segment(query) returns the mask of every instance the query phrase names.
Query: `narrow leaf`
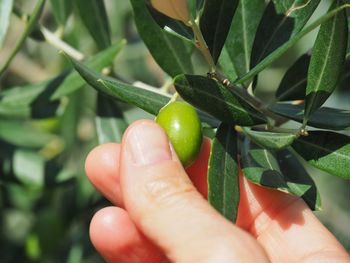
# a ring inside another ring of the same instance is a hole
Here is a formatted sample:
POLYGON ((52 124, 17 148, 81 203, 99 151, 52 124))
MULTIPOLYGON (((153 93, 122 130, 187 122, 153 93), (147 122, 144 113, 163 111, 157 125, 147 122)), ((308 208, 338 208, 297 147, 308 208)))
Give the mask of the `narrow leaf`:
MULTIPOLYGON (((325 129, 338 130, 343 130, 350 129, 350 110, 344 110, 325 107, 321 107, 321 108, 315 111, 311 116, 308 122, 308 125, 313 127, 325 129)), ((273 105, 270 109, 275 113, 301 123, 303 122, 304 110, 304 105, 297 105, 282 103, 273 105)))
POLYGON ((8 67, 13 59, 21 48, 25 41, 37 24, 37 22, 39 19, 41 15, 46 0, 38 0, 31 15, 24 31, 20 37, 17 41, 12 51, 9 55, 0 69, 0 77, 3 73, 8 67))
POLYGON ((1 48, 7 32, 9 26, 10 18, 12 10, 13 4, 13 0, 0 0, 0 48, 1 48))
POLYGON ((300 40, 304 36, 312 31, 316 28, 321 24, 327 21, 337 14, 338 12, 342 12, 345 8, 350 7, 347 5, 343 5, 327 13, 319 18, 308 26, 303 30, 295 34, 294 37, 289 39, 289 40, 279 47, 265 58, 257 65, 253 68, 246 74, 235 81, 235 84, 242 84, 246 82, 251 79, 279 58, 288 50, 300 40))
POLYGON ((311 208, 316 208, 319 203, 319 199, 315 184, 306 172, 301 170, 300 164, 298 164, 296 160, 291 159, 293 157, 289 151, 283 150, 277 153, 276 152, 261 148, 246 139, 243 145, 242 151, 241 166, 242 167, 244 176, 250 181, 256 184, 301 197, 309 204, 311 208), (297 170, 302 171, 301 173, 294 172, 297 170))
POLYGON ((115 101, 113 101, 109 98, 101 94, 98 94, 97 109, 97 115, 95 119, 96 128, 98 140, 99 144, 110 142, 116 142, 120 143, 124 132, 127 127, 127 124, 124 118, 121 110, 118 106, 115 101))
POLYGON ((200 19, 200 28, 206 42, 215 62, 217 61, 220 55, 222 49, 226 40, 231 24, 232 20, 239 1, 235 0, 205 0, 204 10, 200 19))
POLYGON ((288 69, 281 82, 276 92, 276 96, 277 100, 281 101, 296 100, 305 100, 305 92, 307 84, 307 73, 310 61, 310 55, 304 54, 288 69))
POLYGON ((350 137, 345 135, 326 131, 311 131, 307 137, 301 137, 292 144, 295 151, 307 161, 311 165, 332 175, 344 178, 345 179, 350 179, 350 137))
POLYGON ((190 75, 181 75, 175 78, 175 87, 179 94, 186 100, 200 109, 208 113, 222 121, 227 123, 248 126, 264 123, 266 122, 265 117, 244 101, 236 97, 232 92, 215 81, 202 76, 190 75))
MULTIPOLYGON (((250 68, 250 62, 251 52, 255 34, 261 17, 263 13, 265 6, 264 1, 258 0, 240 0, 233 19, 229 33, 225 43, 225 48, 229 56, 228 57, 234 66, 237 75, 241 76, 248 72, 250 68)), ((221 54, 219 60, 221 65, 225 59, 221 54)))
POLYGON ((69 16, 71 13, 73 8, 73 4, 74 2, 70 0, 50 0, 50 1, 52 8, 51 8, 57 22, 61 25, 65 25, 69 16))
POLYGON ((249 128, 243 128, 243 132, 255 143, 267 149, 278 150, 284 149, 285 148, 292 144, 295 139, 296 139, 296 135, 295 134, 287 133, 280 133, 265 131, 259 131, 253 130, 249 128))
POLYGON ((231 222, 235 223, 238 211, 239 197, 239 176, 237 158, 237 135, 231 124, 230 125, 222 123, 219 127, 213 140, 209 162, 208 173, 208 199, 211 205, 231 222))
POLYGON ((134 105, 152 114, 156 115, 162 107, 168 103, 170 99, 170 97, 160 94, 156 92, 133 86, 126 84, 114 79, 102 75, 98 73, 91 70, 81 63, 72 59, 71 60, 74 67, 80 75, 84 78, 86 82, 99 91, 111 97, 134 105))
POLYGON ((171 33, 164 30, 155 22, 147 8, 145 0, 130 0, 133 8, 136 26, 141 37, 156 61, 166 73, 173 77, 182 73, 191 73, 193 70, 191 61, 192 43, 189 42, 171 33))
POLYGON ((295 36, 304 26, 307 22, 320 2, 320 0, 309 1, 306 3, 300 3, 300 0, 287 1, 283 0, 276 0, 269 3, 265 11, 259 26, 254 42, 251 63, 251 67, 255 66, 263 59, 291 38, 295 36))
MULTIPOLYGON (((334 90, 335 88, 342 70, 345 59, 347 44, 348 33, 347 24, 347 19, 346 10, 340 12, 328 21, 321 25, 313 50, 308 73, 308 82, 306 90, 305 117, 305 120, 308 120, 309 116, 324 103, 334 90)), ((333 10, 341 5, 342 1, 335 1, 330 10, 333 10)))
MULTIPOLYGON (((94 70, 99 71, 108 66, 112 64, 115 58, 126 44, 126 40, 123 40, 118 43, 100 52, 94 56, 87 60, 86 65, 94 70)), ((72 72, 67 77, 54 93, 51 98, 51 100, 55 100, 71 93, 82 87, 85 83, 81 76, 76 72, 72 72)))
POLYGON ((308 206, 314 211, 321 210, 321 198, 314 181, 300 162, 290 151, 285 149, 276 153, 278 162, 282 173, 285 177, 288 182, 289 186, 294 189, 295 192, 300 193, 297 195, 301 196, 308 206), (299 190, 305 187, 297 187, 300 186, 310 186, 306 192, 299 190))
POLYGON ((104 49, 110 46, 111 42, 110 35, 110 30, 105 5, 103 0, 90 0, 88 4, 85 0, 76 0, 76 4, 78 8, 80 16, 84 24, 90 33, 94 40, 100 50, 104 49))

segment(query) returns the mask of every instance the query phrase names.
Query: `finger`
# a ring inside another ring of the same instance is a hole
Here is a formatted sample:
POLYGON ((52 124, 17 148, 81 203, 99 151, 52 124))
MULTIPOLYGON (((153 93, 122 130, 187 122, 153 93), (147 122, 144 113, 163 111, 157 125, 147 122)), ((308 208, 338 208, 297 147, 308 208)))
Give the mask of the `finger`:
POLYGON ((112 263, 161 263, 164 258, 164 254, 139 232, 126 211, 120 208, 114 207, 107 207, 96 213, 91 222, 90 227, 90 238, 96 249, 107 262, 112 263))
POLYGON ((267 258, 261 248, 251 236, 229 222, 216 212, 195 189, 177 158, 175 158, 166 135, 158 125, 151 121, 138 121, 129 127, 124 135, 122 144, 120 169, 121 177, 121 188, 127 210, 135 223, 147 237, 163 249, 168 257, 174 262, 251 262, 258 260, 262 262, 267 262, 267 258))
POLYGON ((85 169, 87 176, 96 189, 100 192, 109 200, 114 204, 123 207, 123 202, 120 190, 119 175, 119 165, 120 145, 116 143, 106 143, 108 144, 103 144, 96 147, 90 152, 86 159, 85 165, 85 169))
POLYGON ((350 262, 350 260, 345 250, 335 238, 321 223, 301 199, 281 192, 265 188, 253 184, 241 177, 241 196, 237 220, 237 224, 254 235, 267 252, 272 262, 350 262))
MULTIPOLYGON (((116 143, 107 143, 98 146, 93 149, 86 158, 85 167, 86 174, 90 181, 98 191, 114 204, 123 207, 123 200, 120 192, 119 171, 119 165, 120 145, 116 143)), ((187 170, 190 178, 200 193, 205 197, 207 197, 207 189, 206 174, 210 149, 210 138, 203 138, 203 145, 196 161, 187 170)))
POLYGON ((201 150, 196 160, 190 167, 186 168, 186 172, 189 176, 190 179, 199 192, 201 193, 203 197, 207 199, 208 195, 207 174, 208 164, 210 153, 211 145, 211 141, 209 138, 205 137, 204 136, 202 145, 201 150))

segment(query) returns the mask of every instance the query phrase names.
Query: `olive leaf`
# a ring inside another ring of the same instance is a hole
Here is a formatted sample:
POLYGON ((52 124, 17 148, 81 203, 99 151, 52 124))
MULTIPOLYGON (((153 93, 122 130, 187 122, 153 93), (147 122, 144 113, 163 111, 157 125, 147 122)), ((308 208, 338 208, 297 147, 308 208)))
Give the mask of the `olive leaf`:
POLYGON ((74 2, 70 0, 50 0, 50 2, 52 7, 51 9, 57 22, 62 25, 65 25, 68 18, 71 13, 72 13, 73 9, 73 4, 74 2))
POLYGON ((208 200, 211 205, 231 222, 235 223, 237 216, 240 192, 239 183, 239 175, 237 157, 237 135, 232 125, 222 123, 217 130, 216 134, 212 142, 212 145, 208 169, 208 200))
MULTIPOLYGON (((318 33, 313 49, 308 72, 308 82, 306 92, 305 112, 304 117, 306 122, 308 120, 310 115, 322 105, 333 92, 340 76, 345 59, 348 34, 346 10, 343 10, 338 13, 328 21, 322 24, 318 33)), ((330 8, 330 11, 338 7, 342 4, 342 1, 335 1, 330 8)))
POLYGON ((345 179, 350 179, 350 137, 342 134, 328 131, 310 131, 308 136, 299 137, 293 144, 292 146, 296 152, 306 160, 311 165, 332 175, 344 178, 345 179))
MULTIPOLYGON (((350 129, 350 110, 345 110, 326 107, 321 107, 312 114, 308 121, 308 125, 313 127, 325 129, 340 130, 345 130, 350 129)), ((285 103, 279 103, 271 106, 270 108, 273 112, 280 115, 296 121, 302 123, 304 116, 304 105, 296 105, 285 103)))
POLYGON ((314 182, 300 164, 295 167, 298 162, 289 150, 285 150, 279 151, 277 152, 259 147, 246 138, 243 144, 242 149, 241 166, 245 177, 250 181, 255 184, 274 189, 287 193, 302 197, 312 209, 320 209, 320 199, 314 182), (296 172, 297 169, 300 173, 296 172))
POLYGON ((232 124, 236 124, 246 126, 251 126, 257 124, 265 123, 266 121, 264 115, 254 109, 246 102, 235 96, 231 91, 212 79, 209 79, 205 77, 194 75, 179 75, 174 79, 175 88, 182 98, 204 111, 224 122, 232 124))
MULTIPOLYGON (((219 59, 219 63, 225 71, 230 68, 226 59, 230 61, 235 71, 236 75, 241 76, 248 72, 250 68, 250 57, 255 34, 261 17, 265 7, 264 1, 258 0, 241 0, 234 15, 230 29, 225 44, 223 51, 222 51, 219 59), (224 52, 228 54, 226 56, 224 52)), ((226 75, 232 80, 235 76, 231 72, 226 75)))
POLYGON ((144 0, 130 0, 134 13, 134 18, 139 34, 155 60, 166 73, 173 77, 179 74, 186 73, 190 73, 193 71, 191 59, 191 56, 193 44, 189 41, 185 40, 170 32, 163 30, 154 20, 148 9, 144 0))
POLYGON ((255 143, 267 149, 278 150, 284 149, 285 148, 292 144, 295 139, 296 139, 296 135, 291 133, 281 133, 266 131, 257 131, 250 128, 244 127, 243 130, 244 134, 245 134, 255 143))
POLYGON ((304 100, 305 96, 305 92, 307 84, 307 73, 310 61, 311 56, 308 54, 304 54, 289 68, 281 81, 275 95, 278 101, 298 100, 304 100))
POLYGON ((90 0, 88 5, 85 0, 76 0, 75 2, 78 8, 80 16, 84 24, 90 33, 94 40, 100 50, 104 49, 110 46, 111 42, 110 35, 110 30, 105 6, 104 1, 100 0, 90 0))
POLYGON ((202 15, 200 19, 200 28, 212 56, 215 62, 217 62, 226 39, 229 32, 230 26, 236 9, 239 1, 235 0, 206 0, 204 5, 204 9, 202 15))

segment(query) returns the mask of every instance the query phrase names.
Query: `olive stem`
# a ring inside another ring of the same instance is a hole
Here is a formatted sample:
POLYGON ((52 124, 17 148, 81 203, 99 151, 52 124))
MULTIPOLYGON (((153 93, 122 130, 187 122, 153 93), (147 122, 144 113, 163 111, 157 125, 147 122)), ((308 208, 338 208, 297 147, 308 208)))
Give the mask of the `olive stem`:
POLYGON ((195 45, 200 51, 204 57, 209 66, 210 69, 209 70, 210 72, 214 72, 216 71, 216 67, 212 56, 210 53, 209 49, 205 41, 201 31, 197 23, 192 19, 190 22, 190 26, 194 34, 196 43, 195 44, 195 45))

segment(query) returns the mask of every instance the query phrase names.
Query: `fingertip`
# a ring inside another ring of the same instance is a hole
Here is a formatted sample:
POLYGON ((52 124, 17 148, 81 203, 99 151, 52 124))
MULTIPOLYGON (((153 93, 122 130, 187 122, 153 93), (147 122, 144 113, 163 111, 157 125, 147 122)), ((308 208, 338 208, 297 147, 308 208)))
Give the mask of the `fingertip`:
POLYGON ((109 262, 115 262, 122 263, 126 262, 131 263, 150 263, 159 262, 163 256, 159 249, 156 247, 141 234, 136 227, 125 210, 117 207, 106 207, 97 212, 92 219, 90 226, 90 239, 97 251, 109 262))
POLYGON ((93 149, 88 155, 85 162, 85 169, 87 177, 97 190, 102 193, 105 197, 115 204, 122 205, 122 199, 120 191, 119 176, 119 167, 120 145, 116 143, 107 143, 98 146, 93 149))

